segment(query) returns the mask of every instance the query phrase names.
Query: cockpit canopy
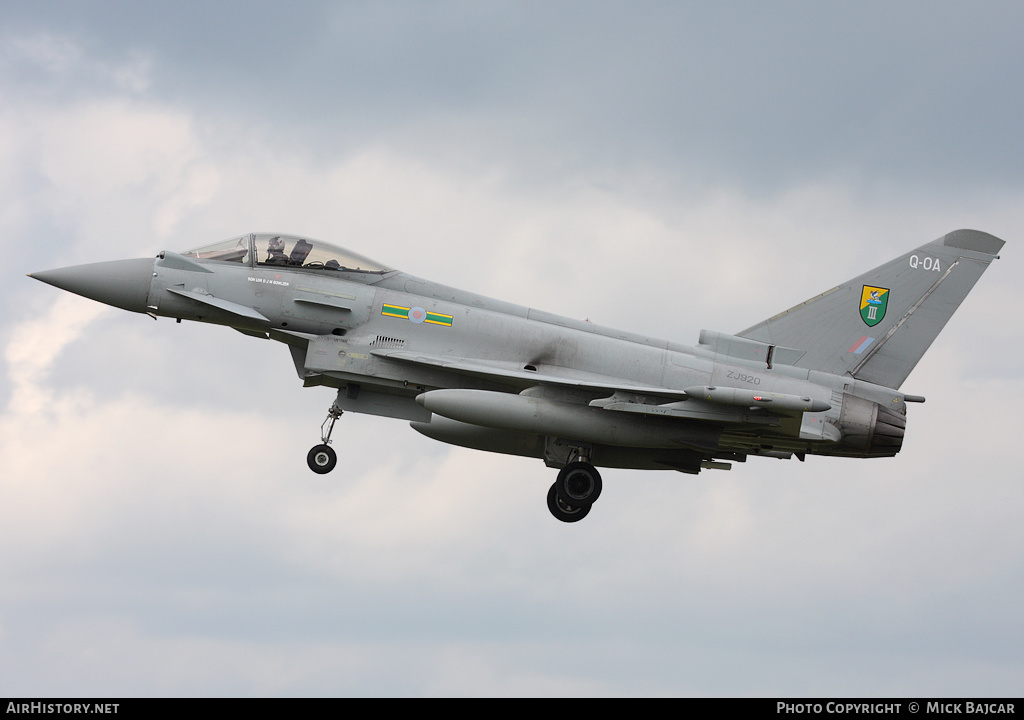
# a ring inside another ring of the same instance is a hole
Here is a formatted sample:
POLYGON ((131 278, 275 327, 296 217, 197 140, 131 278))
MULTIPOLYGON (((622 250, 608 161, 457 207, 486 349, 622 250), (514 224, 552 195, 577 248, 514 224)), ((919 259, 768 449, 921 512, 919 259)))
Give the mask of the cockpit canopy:
POLYGON ((319 271, 328 273, 345 272, 383 275, 392 269, 356 253, 328 243, 310 238, 274 233, 255 233, 241 236, 182 252, 183 256, 193 258, 201 262, 217 262, 236 263, 248 266, 280 266, 296 269, 319 271))

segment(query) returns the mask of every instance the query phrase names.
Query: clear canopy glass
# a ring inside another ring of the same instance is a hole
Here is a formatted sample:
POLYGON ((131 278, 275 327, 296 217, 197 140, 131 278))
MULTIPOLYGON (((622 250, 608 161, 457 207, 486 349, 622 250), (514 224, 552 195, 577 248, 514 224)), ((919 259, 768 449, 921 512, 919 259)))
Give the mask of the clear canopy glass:
POLYGON ((384 274, 392 269, 349 250, 314 239, 290 235, 262 233, 254 235, 255 255, 256 265, 280 265, 311 269, 384 274))
POLYGON ((352 272, 372 274, 385 274, 392 269, 361 255, 337 246, 311 238, 275 233, 257 233, 215 243, 186 251, 180 254, 202 261, 226 262, 272 266, 284 266, 289 268, 333 272, 352 272))
POLYGON ((250 248, 250 235, 242 236, 182 252, 181 255, 203 261, 212 261, 246 263, 250 248))

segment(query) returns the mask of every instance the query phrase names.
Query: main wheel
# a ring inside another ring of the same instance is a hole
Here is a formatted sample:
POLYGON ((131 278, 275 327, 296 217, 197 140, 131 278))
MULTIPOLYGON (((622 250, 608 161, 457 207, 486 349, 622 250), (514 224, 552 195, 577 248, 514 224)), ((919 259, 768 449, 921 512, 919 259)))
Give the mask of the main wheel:
POLYGON ((575 507, 592 505, 600 496, 603 486, 600 474, 594 466, 585 462, 572 462, 560 471, 555 482, 556 491, 560 499, 567 505, 575 507))
POLYGON ((314 446, 307 455, 307 461, 308 465, 313 472, 320 474, 325 474, 331 472, 335 467, 337 463, 337 456, 334 450, 329 446, 325 444, 314 446))
POLYGON ((578 507, 571 506, 565 503, 558 497, 554 483, 549 490, 547 497, 547 502, 549 510, 555 518, 563 522, 569 523, 576 522, 583 519, 590 512, 591 508, 589 505, 578 507))

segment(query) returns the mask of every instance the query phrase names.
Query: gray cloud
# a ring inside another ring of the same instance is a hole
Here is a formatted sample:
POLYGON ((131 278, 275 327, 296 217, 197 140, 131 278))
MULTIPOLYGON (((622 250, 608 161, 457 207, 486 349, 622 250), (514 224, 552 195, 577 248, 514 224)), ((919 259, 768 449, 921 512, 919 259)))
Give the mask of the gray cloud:
MULTIPOLYGON (((324 158, 351 151, 370 137, 385 137, 451 156, 522 166, 523 181, 537 182, 537 170, 559 175, 601 165, 612 171, 642 163, 669 169, 690 188, 722 183, 770 194, 780 187, 833 177, 870 188, 884 182, 936 187, 951 195, 970 185, 1021 184, 1017 132, 1024 110, 1016 85, 1022 12, 1015 4, 879 3, 827 9, 808 3, 683 5, 654 2, 641 11, 627 3, 420 4, 419 3, 311 3, 285 9, 275 4, 231 3, 183 8, 149 3, 53 4, 42 10, 25 6, 6 23, 12 32, 55 31, 78 37, 107 64, 135 57, 153 61, 148 96, 168 98, 221 123, 244 118, 247 125, 277 135, 280 146, 324 158)), ((28 67, 18 77, 36 87, 44 69, 28 67)), ((74 73, 59 91, 83 89, 74 73)))

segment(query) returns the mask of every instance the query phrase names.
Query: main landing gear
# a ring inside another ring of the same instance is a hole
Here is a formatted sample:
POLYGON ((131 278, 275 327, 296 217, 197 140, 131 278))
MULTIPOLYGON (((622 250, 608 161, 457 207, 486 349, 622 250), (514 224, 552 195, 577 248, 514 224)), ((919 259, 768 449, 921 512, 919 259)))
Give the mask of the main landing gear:
POLYGON ((343 411, 333 403, 322 426, 322 444, 312 447, 307 456, 307 464, 312 471, 318 474, 325 474, 331 472, 337 464, 337 454, 330 446, 333 429, 335 421, 341 417, 343 411))
POLYGON ((559 473, 555 482, 548 491, 547 500, 549 510, 556 519, 568 523, 580 521, 589 513, 592 505, 599 497, 603 487, 600 474, 593 465, 582 459, 565 465, 559 473))

